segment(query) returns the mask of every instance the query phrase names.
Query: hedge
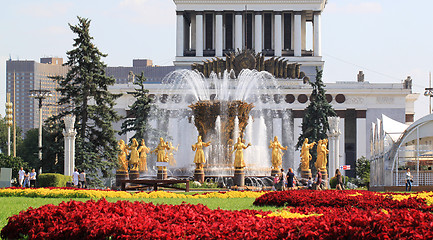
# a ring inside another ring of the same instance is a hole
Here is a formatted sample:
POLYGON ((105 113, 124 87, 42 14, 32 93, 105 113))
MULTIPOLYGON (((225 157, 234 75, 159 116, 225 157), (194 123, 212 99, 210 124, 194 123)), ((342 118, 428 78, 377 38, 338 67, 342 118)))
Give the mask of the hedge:
POLYGON ((38 177, 38 181, 39 187, 65 187, 67 182, 72 180, 71 176, 66 176, 62 174, 52 173, 43 173, 45 174, 40 174, 38 177))

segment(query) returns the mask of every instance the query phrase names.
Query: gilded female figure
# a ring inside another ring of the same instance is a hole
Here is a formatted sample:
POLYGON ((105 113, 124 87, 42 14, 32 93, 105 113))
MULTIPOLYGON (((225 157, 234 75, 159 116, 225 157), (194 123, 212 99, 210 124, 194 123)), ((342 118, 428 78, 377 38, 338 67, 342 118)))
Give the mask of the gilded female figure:
POLYGON ((203 148, 203 147, 207 147, 210 145, 210 141, 208 142, 202 142, 202 137, 200 136, 198 136, 198 141, 196 144, 192 145, 192 150, 195 151, 196 151, 194 159, 194 163, 196 164, 196 169, 199 170, 203 169, 203 164, 206 162, 204 153, 203 148))
POLYGON ((234 166, 236 168, 244 168, 245 166, 245 164, 243 156, 243 149, 245 149, 252 145, 250 143, 247 145, 244 144, 241 137, 238 137, 237 142, 238 143, 235 143, 234 147, 231 153, 235 152, 236 151, 235 155, 234 166))
POLYGON ((273 142, 271 139, 270 143, 269 148, 272 148, 272 167, 274 170, 278 170, 281 168, 282 164, 282 154, 281 150, 287 150, 287 146, 285 147, 282 146, 278 140, 278 138, 276 135, 273 142))

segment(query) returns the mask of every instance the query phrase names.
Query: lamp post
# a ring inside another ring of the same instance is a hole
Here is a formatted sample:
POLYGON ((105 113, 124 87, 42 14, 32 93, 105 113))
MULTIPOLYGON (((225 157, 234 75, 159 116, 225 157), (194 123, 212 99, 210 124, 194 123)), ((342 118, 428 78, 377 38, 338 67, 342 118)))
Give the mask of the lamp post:
POLYGON ((8 156, 12 155, 11 154, 11 140, 10 142, 11 134, 11 127, 13 124, 13 114, 12 116, 13 111, 12 106, 13 108, 13 104, 10 100, 10 93, 7 93, 6 112, 6 123, 8 130, 8 136, 7 140, 8 150, 8 156))
MULTIPOLYGON (((50 90, 40 89, 29 90, 30 94, 30 96, 38 100, 39 106, 39 145, 38 143, 39 148, 39 152, 38 156, 39 156, 40 163, 42 163, 42 104, 43 100, 47 98, 52 96, 51 92, 50 90)), ((42 166, 40 169, 40 174, 42 171, 42 166)))

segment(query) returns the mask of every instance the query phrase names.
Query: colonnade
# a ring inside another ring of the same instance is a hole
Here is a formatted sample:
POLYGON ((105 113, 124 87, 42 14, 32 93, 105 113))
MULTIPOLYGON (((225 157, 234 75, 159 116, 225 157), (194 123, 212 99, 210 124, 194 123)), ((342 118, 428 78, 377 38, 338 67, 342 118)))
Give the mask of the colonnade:
POLYGON ((321 56, 321 11, 258 11, 177 11, 176 57, 185 57, 192 56, 197 57, 210 56, 223 57, 226 51, 231 51, 239 49, 253 49, 257 52, 264 52, 266 56, 321 56), (313 32, 313 52, 307 54, 306 47, 306 25, 307 21, 312 22, 313 32))

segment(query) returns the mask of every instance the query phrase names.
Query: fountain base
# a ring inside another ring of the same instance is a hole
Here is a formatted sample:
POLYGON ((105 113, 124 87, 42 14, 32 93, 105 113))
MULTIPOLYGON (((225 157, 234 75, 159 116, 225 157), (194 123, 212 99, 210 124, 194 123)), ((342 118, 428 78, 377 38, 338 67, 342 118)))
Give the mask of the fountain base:
POLYGON ((309 179, 307 178, 312 177, 311 169, 306 169, 308 170, 301 170, 301 178, 309 179))
POLYGON ((245 185, 245 176, 244 169, 242 168, 236 168, 234 174, 234 180, 233 178, 234 184, 235 186, 242 187, 245 185))
POLYGON ((197 181, 201 183, 203 183, 205 178, 204 170, 202 169, 195 169, 194 176, 194 180, 197 181))
POLYGON ((271 177, 275 177, 275 175, 280 175, 281 173, 282 172, 278 169, 272 169, 271 173, 271 177))
POLYGON ((163 169, 158 169, 157 175, 157 179, 164 180, 168 179, 167 178, 167 169, 165 168, 161 168, 163 169))
POLYGON ((120 187, 121 186, 121 182, 122 180, 126 180, 129 179, 128 171, 122 170, 116 170, 116 187, 120 187))

